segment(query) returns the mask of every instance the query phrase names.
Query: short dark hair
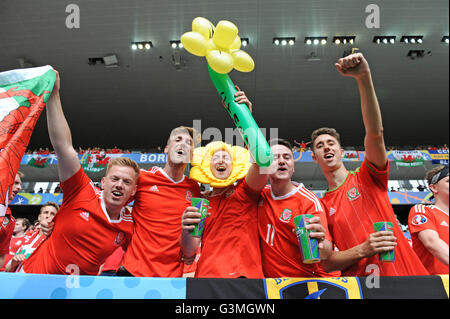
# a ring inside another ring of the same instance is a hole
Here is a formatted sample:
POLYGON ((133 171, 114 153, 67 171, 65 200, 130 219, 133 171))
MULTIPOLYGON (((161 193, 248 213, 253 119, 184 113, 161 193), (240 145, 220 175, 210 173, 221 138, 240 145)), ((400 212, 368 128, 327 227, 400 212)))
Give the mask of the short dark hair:
POLYGON ((30 226, 31 224, 29 220, 30 219, 25 218, 21 217, 23 218, 17 218, 16 221, 22 221, 22 224, 25 228, 26 231, 30 226))
POLYGON ((280 138, 274 138, 269 141, 270 146, 278 145, 282 145, 288 148, 292 151, 293 149, 293 147, 291 143, 287 140, 280 138))
MULTIPOLYGON (((426 172, 425 178, 429 186, 433 184, 433 177, 442 171, 446 168, 447 168, 447 174, 448 172, 448 166, 442 165, 440 165, 426 172)), ((436 180, 438 180, 437 178, 436 180)))
POLYGON ((44 207, 51 206, 53 207, 58 211, 60 207, 59 206, 58 204, 54 202, 48 201, 48 202, 42 205, 40 210, 39 214, 41 213, 44 207))
POLYGON ((314 143, 317 138, 321 135, 322 135, 326 134, 335 137, 338 142, 340 146, 341 144, 340 134, 333 128, 323 127, 313 131, 311 136, 312 146, 313 152, 314 150, 314 143))

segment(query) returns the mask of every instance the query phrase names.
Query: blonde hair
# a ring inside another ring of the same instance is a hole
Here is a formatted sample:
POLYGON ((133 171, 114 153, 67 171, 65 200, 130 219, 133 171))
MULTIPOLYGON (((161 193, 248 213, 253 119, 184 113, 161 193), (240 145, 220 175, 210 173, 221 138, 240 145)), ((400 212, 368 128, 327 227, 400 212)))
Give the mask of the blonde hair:
POLYGON ((124 166, 132 168, 135 172, 136 173, 136 177, 139 177, 140 171, 140 169, 137 163, 133 160, 129 158, 125 157, 115 157, 117 158, 112 158, 109 162, 107 166, 105 175, 108 175, 108 173, 112 166, 124 166))

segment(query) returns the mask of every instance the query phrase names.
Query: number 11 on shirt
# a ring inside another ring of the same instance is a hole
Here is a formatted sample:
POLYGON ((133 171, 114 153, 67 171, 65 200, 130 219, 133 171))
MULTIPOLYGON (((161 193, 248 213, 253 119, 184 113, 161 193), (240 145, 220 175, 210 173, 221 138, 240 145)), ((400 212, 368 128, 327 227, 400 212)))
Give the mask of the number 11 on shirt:
POLYGON ((269 224, 267 224, 267 231, 266 242, 272 246, 273 246, 273 240, 275 233, 275 229, 273 225, 269 224), (269 241, 270 239, 270 243, 269 241))

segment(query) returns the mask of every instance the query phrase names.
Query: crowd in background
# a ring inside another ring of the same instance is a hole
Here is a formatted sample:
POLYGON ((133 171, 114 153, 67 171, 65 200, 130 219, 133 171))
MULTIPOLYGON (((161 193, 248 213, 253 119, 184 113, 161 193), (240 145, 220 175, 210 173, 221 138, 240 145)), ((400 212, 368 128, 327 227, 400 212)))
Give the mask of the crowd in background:
MULTIPOLYGON (((103 153, 110 154, 129 154, 135 152, 140 152, 159 153, 163 152, 162 146, 158 146, 154 148, 136 150, 122 149, 115 146, 113 148, 109 148, 91 147, 85 148, 79 147, 77 150, 80 155, 87 152, 91 154, 99 154, 103 153)), ((447 144, 442 145, 427 145, 411 146, 407 145, 403 146, 386 146, 387 151, 388 150, 448 150, 447 144)), ((300 143, 295 139, 292 144, 293 144, 293 151, 311 151, 310 142, 305 142, 302 139, 300 143)), ((30 155, 44 155, 55 154, 54 150, 50 150, 47 146, 46 148, 40 148, 37 150, 32 150, 28 149, 25 154, 30 155)), ((343 148, 346 150, 351 150, 360 151, 365 148, 362 146, 348 146, 343 148)))

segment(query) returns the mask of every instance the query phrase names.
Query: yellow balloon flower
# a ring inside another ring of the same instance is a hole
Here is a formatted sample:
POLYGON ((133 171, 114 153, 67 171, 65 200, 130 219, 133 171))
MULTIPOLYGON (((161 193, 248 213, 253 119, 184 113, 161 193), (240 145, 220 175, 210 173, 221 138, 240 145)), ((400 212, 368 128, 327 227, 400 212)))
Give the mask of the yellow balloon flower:
POLYGON ((215 28, 213 24, 207 19, 202 17, 198 17, 193 20, 192 25, 192 31, 195 32, 199 33, 207 40, 212 38, 214 33, 215 28))
POLYGON ((205 56, 210 67, 216 72, 222 74, 229 73, 233 68, 242 72, 250 72, 255 68, 255 63, 249 54, 241 50, 241 40, 238 34, 238 28, 231 21, 221 20, 215 27, 208 19, 201 17, 196 17, 192 23, 192 31, 184 33, 181 38, 181 42, 187 51, 197 56, 205 56))
POLYGON ((238 28, 232 23, 228 21, 224 20, 221 20, 217 25, 213 36, 213 40, 215 44, 219 47, 224 50, 226 50, 230 49, 230 48, 238 34, 238 28))
POLYGON ((214 71, 218 73, 225 74, 229 73, 233 68, 234 62, 232 55, 227 52, 223 51, 216 50, 212 50, 207 52, 206 58, 209 65, 214 71))
POLYGON ((206 49, 207 42, 205 38, 199 33, 195 32, 187 32, 187 33, 182 34, 181 41, 185 49, 189 52, 195 55, 200 56, 205 56, 207 52, 206 49))

